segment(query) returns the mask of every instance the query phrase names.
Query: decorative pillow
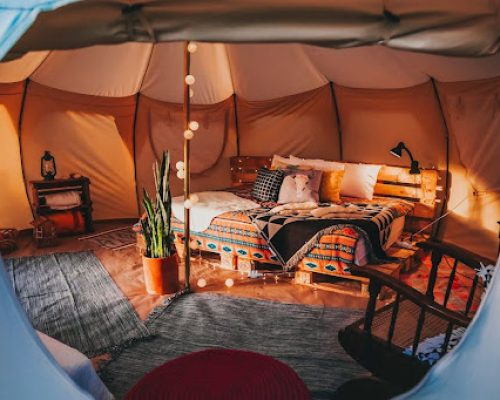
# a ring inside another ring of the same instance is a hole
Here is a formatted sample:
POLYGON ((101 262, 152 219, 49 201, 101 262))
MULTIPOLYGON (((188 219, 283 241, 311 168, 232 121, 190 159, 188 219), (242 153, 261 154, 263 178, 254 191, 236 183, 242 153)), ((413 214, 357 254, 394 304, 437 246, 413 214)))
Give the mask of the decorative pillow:
POLYGON ((285 175, 282 170, 269 170, 266 168, 260 168, 257 174, 255 182, 252 189, 252 197, 258 201, 265 202, 277 202, 281 186, 285 175))
POLYGON ((340 190, 342 179, 344 175, 344 170, 339 170, 337 171, 323 171, 322 178, 320 188, 320 200, 323 202, 331 202, 335 203, 340 202, 340 190))
POLYGON ((328 161, 320 159, 303 159, 290 155, 290 162, 299 166, 300 169, 306 169, 308 168, 316 170, 325 171, 331 171, 344 170, 345 164, 343 163, 332 161, 328 161))
POLYGON ((284 171, 285 175, 281 188, 279 192, 278 203, 282 204, 286 203, 319 202, 319 193, 322 171, 306 170, 297 170, 289 169, 284 171))
POLYGON ((343 177, 340 190, 340 194, 344 196, 349 196, 371 200, 373 197, 374 189, 377 179, 378 174, 381 168, 381 165, 353 164, 345 164, 345 173, 343 177))
POLYGON ((272 170, 281 169, 285 169, 292 165, 292 164, 289 158, 287 158, 274 154, 272 160, 271 164, 271 168, 272 170))

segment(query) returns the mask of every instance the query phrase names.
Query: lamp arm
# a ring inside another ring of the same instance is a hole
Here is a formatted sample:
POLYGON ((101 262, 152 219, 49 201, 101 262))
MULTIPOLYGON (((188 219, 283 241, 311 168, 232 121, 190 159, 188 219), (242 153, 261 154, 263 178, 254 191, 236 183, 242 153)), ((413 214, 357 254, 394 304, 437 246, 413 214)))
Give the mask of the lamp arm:
POLYGON ((405 145, 403 148, 404 152, 405 150, 406 152, 410 158, 411 163, 414 163, 414 159, 411 152, 410 151, 405 145))

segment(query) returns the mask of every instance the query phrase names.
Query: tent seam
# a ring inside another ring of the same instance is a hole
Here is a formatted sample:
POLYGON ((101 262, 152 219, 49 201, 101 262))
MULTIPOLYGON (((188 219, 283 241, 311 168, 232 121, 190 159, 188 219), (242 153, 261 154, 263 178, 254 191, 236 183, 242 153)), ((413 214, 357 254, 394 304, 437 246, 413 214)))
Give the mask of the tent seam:
POLYGON ((28 189, 28 183, 26 177, 24 161, 23 153, 22 138, 22 131, 24 115, 25 107, 30 79, 27 77, 24 87, 23 95, 22 95, 20 111, 19 115, 18 128, 18 133, 19 153, 20 157, 21 171, 23 179, 25 191, 26 196, 33 219, 35 219, 35 211, 31 202, 28 189))

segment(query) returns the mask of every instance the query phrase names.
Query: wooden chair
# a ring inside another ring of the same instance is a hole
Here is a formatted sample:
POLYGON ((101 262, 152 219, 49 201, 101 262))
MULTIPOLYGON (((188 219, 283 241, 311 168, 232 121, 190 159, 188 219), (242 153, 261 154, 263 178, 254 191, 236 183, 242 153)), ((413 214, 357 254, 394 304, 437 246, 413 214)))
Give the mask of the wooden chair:
POLYGON ((430 368, 429 364, 418 360, 416 353, 419 342, 427 338, 433 337, 441 333, 445 334, 444 354, 447 348, 453 329, 460 326, 467 327, 471 320, 471 315, 479 303, 484 287, 475 273, 471 271, 472 285, 464 309, 460 311, 450 310, 447 306, 453 290, 453 282, 460 264, 475 270, 479 270, 481 261, 484 265, 494 264, 494 261, 449 244, 431 240, 417 244, 419 247, 431 253, 432 266, 425 295, 399 280, 370 268, 357 267, 350 270, 353 274, 370 279, 369 288, 369 300, 364 318, 350 325, 339 332, 339 340, 347 353, 376 376, 388 382, 401 391, 407 390, 419 382, 430 368), (438 304, 433 296, 440 266, 445 259, 454 259, 442 304, 438 304), (390 303, 377 308, 378 296, 384 286, 396 293, 390 303), (413 356, 403 355, 403 350, 411 346, 413 356))

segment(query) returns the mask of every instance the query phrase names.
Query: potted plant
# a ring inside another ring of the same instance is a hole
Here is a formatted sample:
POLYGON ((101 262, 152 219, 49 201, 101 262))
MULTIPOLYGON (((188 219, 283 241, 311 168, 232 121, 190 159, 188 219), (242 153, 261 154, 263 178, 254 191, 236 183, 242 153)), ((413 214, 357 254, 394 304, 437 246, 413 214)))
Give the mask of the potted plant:
POLYGON ((169 184, 170 166, 169 152, 164 152, 160 166, 157 160, 153 167, 155 186, 155 198, 153 202, 147 191, 143 188, 143 205, 146 212, 141 220, 142 233, 145 249, 142 257, 146 289, 149 294, 161 294, 177 292, 179 288, 178 268, 178 260, 174 245, 174 239, 171 229, 171 196, 169 184))

